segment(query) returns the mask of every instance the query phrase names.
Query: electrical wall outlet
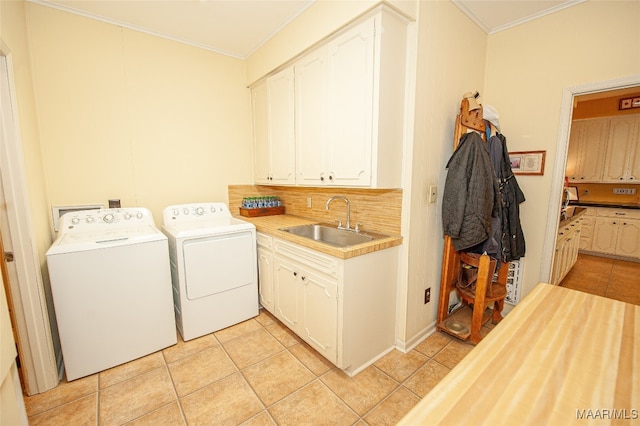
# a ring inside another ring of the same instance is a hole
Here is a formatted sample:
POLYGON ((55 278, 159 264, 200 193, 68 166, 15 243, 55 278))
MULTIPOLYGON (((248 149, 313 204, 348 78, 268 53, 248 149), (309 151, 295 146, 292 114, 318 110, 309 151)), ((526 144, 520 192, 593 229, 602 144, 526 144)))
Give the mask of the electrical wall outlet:
POLYGON ((424 300, 424 304, 426 304, 430 302, 430 298, 431 292, 430 286, 429 288, 425 289, 424 300))
POLYGON ((614 194, 625 194, 632 195, 636 193, 636 189, 634 188, 614 188, 613 191, 614 194))
POLYGON ((311 208, 312 206, 312 197, 307 197, 307 201, 306 202, 307 208, 311 208))

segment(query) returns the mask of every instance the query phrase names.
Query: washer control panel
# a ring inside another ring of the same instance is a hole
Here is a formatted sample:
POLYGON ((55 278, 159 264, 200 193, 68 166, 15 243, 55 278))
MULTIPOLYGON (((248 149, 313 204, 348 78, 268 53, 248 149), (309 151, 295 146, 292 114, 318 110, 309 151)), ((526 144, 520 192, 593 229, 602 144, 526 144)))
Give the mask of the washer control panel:
POLYGON ((169 206, 164 209, 163 214, 164 224, 171 223, 193 221, 199 221, 229 218, 231 215, 226 204, 219 202, 214 202, 210 203, 195 203, 169 206))
POLYGON ((122 227, 137 226, 147 224, 155 226, 153 218, 149 210, 145 208, 118 208, 116 209, 110 209, 86 210, 70 212, 63 215, 60 219, 61 223, 60 232, 66 233, 73 232, 85 232, 90 230, 107 229, 117 226, 122 227))

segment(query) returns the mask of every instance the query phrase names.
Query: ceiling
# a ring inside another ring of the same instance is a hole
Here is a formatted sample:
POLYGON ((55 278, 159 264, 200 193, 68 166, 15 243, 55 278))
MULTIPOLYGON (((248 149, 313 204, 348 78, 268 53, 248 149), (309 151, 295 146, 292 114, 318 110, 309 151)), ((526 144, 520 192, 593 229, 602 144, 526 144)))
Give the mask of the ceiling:
MULTIPOLYGON (((247 57, 317 0, 109 0, 27 0, 33 3, 51 7, 178 41, 242 59, 247 57)), ((488 34, 494 33, 579 3, 586 0, 451 0, 482 29, 488 34)))

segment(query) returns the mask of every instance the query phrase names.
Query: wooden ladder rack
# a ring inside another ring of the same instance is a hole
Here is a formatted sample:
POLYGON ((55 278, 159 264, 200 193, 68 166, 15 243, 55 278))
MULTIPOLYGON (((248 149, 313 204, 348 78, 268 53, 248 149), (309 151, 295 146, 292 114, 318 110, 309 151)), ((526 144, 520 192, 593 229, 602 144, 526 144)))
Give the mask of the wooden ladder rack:
MULTIPOLYGON (((504 296, 501 292, 497 297, 487 296, 487 288, 493 285, 494 270, 490 267, 491 261, 490 257, 485 254, 480 256, 477 281, 473 299, 469 300, 469 296, 457 291, 462 305, 453 312, 449 313, 449 303, 451 292, 455 290, 461 265, 461 252, 456 251, 449 236, 445 235, 444 242, 441 281, 437 319, 437 330, 446 332, 462 340, 467 340, 476 345, 482 338, 480 334, 481 327, 490 319, 495 323, 499 322, 502 318, 501 312, 504 305, 504 296), (494 303, 493 311, 489 313, 486 304, 494 303), (474 304, 471 312, 468 307, 469 303, 474 304)), ((486 125, 482 115, 482 107, 474 110, 469 110, 469 101, 465 97, 461 103, 460 114, 457 115, 454 136, 454 153, 457 148, 460 138, 470 130, 480 132, 486 143, 486 125)), ((498 271, 498 276, 495 282, 498 286, 503 286, 506 294, 506 283, 508 275, 508 263, 503 262, 498 271)))

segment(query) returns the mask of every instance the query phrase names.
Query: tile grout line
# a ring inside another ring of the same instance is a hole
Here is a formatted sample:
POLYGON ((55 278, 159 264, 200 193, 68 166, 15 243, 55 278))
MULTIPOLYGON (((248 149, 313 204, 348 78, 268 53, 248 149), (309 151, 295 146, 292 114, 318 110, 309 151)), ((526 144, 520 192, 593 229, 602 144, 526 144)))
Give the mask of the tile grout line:
MULTIPOLYGON (((185 425, 189 425, 186 418, 186 415, 183 408, 181 399, 178 394, 174 378, 173 377, 169 368, 169 364, 167 361, 164 351, 160 351, 168 374, 171 381, 174 393, 180 414, 183 421, 185 425)), ((201 350, 196 353, 202 352, 201 350)), ((151 413, 146 413, 149 414, 151 413)))

